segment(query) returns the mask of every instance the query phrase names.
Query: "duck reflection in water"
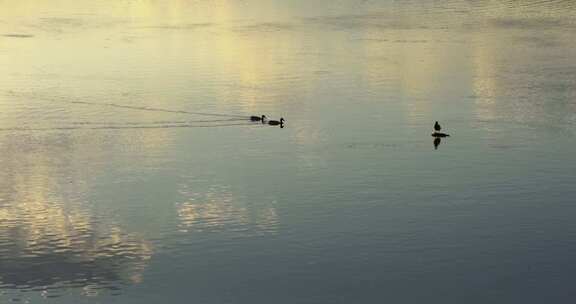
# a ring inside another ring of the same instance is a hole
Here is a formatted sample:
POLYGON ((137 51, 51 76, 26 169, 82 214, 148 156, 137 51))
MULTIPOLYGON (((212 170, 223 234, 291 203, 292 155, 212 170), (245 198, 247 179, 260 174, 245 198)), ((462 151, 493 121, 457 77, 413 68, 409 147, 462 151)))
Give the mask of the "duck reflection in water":
POLYGON ((434 146, 434 149, 437 150, 439 145, 441 144, 441 139, 440 137, 436 137, 433 142, 434 146))
POLYGON ((441 142, 442 138, 449 137, 451 136, 448 134, 438 132, 434 132, 436 133, 431 134, 434 138, 434 142, 433 140, 435 150, 437 150, 437 149, 441 142))

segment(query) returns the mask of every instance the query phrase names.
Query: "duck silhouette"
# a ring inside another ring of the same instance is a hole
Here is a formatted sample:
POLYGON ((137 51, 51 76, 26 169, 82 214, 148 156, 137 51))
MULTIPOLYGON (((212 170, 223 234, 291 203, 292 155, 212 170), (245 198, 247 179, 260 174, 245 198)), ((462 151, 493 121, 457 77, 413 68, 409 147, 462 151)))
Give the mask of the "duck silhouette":
POLYGON ((280 125, 280 127, 283 127, 284 119, 285 118, 280 118, 279 122, 278 120, 272 120, 268 121, 268 124, 273 126, 280 125))
POLYGON ((449 137, 450 135, 445 133, 439 132, 441 129, 441 127, 437 120, 434 125, 434 130, 435 132, 430 135, 437 138, 449 137))
POLYGON ((250 116, 250 120, 253 121, 262 121, 260 122, 264 123, 266 116, 264 115, 260 115, 262 116, 250 116))

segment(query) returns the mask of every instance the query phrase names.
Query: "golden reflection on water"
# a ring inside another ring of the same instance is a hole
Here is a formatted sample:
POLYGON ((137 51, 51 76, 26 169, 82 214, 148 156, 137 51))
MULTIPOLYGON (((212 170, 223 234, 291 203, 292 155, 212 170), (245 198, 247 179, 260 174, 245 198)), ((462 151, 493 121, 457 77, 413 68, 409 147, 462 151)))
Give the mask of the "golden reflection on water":
POLYGON ((180 223, 180 232, 212 232, 225 231, 238 233, 242 235, 261 234, 275 233, 278 223, 278 216, 272 202, 266 206, 259 206, 259 208, 250 207, 239 203, 225 187, 218 186, 214 186, 207 192, 202 194, 191 191, 188 187, 183 187, 180 192, 186 197, 189 197, 187 201, 177 204, 177 211, 180 223))
POLYGON ((498 72, 494 64, 495 57, 496 55, 492 48, 482 46, 486 41, 482 42, 476 42, 476 44, 481 44, 473 48, 473 63, 474 75, 473 88, 474 96, 470 96, 475 100, 477 112, 480 119, 496 119, 494 106, 495 100, 499 90, 497 78, 498 72))
POLYGON ((3 176, 0 206, 0 281, 5 288, 34 289, 55 284, 75 287, 90 284, 94 290, 113 288, 120 283, 139 283, 153 251, 150 243, 136 234, 126 232, 116 224, 107 219, 95 217, 87 208, 80 205, 71 198, 62 196, 65 190, 56 190, 59 186, 72 187, 77 185, 63 184, 50 179, 52 175, 34 171, 33 175, 3 176))
POLYGON ((139 283, 153 253, 153 245, 137 233, 129 232, 113 219, 97 213, 90 206, 89 198, 95 173, 103 171, 102 160, 98 161, 100 149, 92 142, 64 134, 27 134, 13 135, 4 133, 0 138, 0 164, 3 169, 0 173, 0 284, 8 297, 15 296, 8 290, 27 291, 38 291, 42 297, 59 297, 68 288, 81 288, 85 295, 95 295, 104 291, 118 293, 121 285, 139 283))

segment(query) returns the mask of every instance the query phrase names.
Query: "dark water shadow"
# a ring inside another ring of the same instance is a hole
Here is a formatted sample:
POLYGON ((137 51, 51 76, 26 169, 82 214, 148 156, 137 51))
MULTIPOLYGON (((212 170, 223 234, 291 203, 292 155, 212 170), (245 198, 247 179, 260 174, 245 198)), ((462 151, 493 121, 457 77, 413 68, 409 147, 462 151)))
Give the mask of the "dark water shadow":
POLYGON ((17 290, 21 293, 37 291, 50 290, 52 297, 59 297, 57 289, 78 288, 83 288, 87 286, 93 286, 100 290, 117 293, 121 292, 122 287, 132 283, 126 277, 126 272, 134 272, 133 268, 141 268, 146 258, 127 254, 123 256, 119 255, 108 258, 99 258, 88 261, 78 262, 79 257, 71 254, 43 254, 36 257, 26 258, 20 258, 17 262, 5 263, 1 267, 2 274, 1 283, 1 289, 17 290), (42 267, 47 261, 51 261, 49 267, 42 267))

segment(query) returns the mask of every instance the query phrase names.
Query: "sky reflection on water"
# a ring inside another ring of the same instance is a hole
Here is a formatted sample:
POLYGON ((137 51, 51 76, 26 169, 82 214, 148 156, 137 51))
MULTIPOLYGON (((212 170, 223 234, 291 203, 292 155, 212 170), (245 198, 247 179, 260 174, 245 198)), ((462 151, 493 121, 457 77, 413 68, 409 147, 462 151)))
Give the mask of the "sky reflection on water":
POLYGON ((574 211, 576 100, 576 7, 573 1, 279 1, 177 1, 22 1, 0 2, 0 201, 0 300, 39 303, 147 303, 193 301, 208 303, 351 303, 440 301, 444 303, 539 303, 572 298, 574 211), (282 129, 248 121, 250 114, 288 121, 282 129), (429 136, 436 119, 451 136, 438 142, 429 136))

